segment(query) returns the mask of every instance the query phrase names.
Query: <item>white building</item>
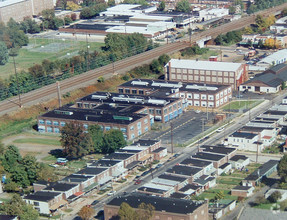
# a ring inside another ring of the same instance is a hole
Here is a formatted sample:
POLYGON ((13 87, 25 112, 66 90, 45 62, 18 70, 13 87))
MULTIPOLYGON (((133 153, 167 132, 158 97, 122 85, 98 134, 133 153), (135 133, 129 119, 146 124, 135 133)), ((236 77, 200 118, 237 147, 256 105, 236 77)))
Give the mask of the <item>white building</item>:
POLYGON ((223 8, 209 8, 201 10, 197 13, 199 13, 199 18, 201 21, 205 21, 215 18, 219 18, 229 15, 229 9, 223 8))
POLYGON ((262 66, 269 67, 273 65, 279 65, 277 64, 285 63, 287 60, 287 49, 283 49, 273 53, 273 54, 266 57, 257 63, 258 66, 262 66))
POLYGON ((280 33, 287 30, 287 17, 284 17, 279 19, 275 22, 276 23, 270 26, 270 30, 277 33, 280 33))
POLYGON ((100 16, 116 16, 120 15, 133 16, 146 13, 152 12, 157 10, 156 6, 144 6, 137 4, 120 4, 115 6, 109 8, 108 7, 106 11, 100 13, 100 16))

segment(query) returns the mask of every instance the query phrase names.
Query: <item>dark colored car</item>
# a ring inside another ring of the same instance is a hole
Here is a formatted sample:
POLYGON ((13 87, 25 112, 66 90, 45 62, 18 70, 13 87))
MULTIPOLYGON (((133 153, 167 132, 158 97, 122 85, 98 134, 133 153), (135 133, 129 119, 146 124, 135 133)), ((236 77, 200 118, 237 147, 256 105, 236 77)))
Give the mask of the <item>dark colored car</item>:
POLYGON ((94 200, 91 204, 93 206, 97 204, 98 203, 100 202, 98 200, 94 200))

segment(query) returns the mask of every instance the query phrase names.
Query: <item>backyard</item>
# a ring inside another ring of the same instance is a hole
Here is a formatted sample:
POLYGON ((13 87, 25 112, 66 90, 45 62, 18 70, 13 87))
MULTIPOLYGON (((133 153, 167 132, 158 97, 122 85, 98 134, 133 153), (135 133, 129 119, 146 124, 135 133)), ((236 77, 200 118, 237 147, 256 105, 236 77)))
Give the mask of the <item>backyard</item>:
POLYGON ((195 198, 198 199, 205 199, 214 200, 216 195, 218 192, 222 192, 224 195, 224 199, 238 200, 237 199, 239 198, 236 196, 232 196, 231 193, 231 189, 235 187, 236 185, 240 185, 241 181, 256 169, 262 164, 254 163, 247 166, 246 169, 242 170, 234 170, 234 172, 230 174, 223 174, 216 179, 217 185, 214 187, 204 192, 195 198))

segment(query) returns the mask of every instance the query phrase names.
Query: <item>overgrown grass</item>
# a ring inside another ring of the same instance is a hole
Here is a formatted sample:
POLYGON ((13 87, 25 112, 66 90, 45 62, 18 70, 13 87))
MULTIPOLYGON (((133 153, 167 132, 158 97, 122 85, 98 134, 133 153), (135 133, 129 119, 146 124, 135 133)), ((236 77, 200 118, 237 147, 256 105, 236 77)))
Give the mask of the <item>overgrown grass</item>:
POLYGON ((60 140, 52 139, 48 139, 32 138, 27 138, 23 139, 17 139, 12 142, 15 143, 24 143, 39 144, 50 145, 61 146, 60 142, 58 141, 60 140))
POLYGON ((83 160, 80 160, 76 161, 69 161, 67 164, 68 167, 74 169, 79 169, 79 168, 81 169, 85 167, 87 162, 88 161, 83 160))
POLYGON ((0 128, 0 139, 1 139, 7 136, 18 134, 22 132, 26 129, 32 129, 32 127, 36 124, 36 120, 32 118, 27 118, 29 119, 17 120, 12 120, 6 123, 1 123, 0 128))
POLYGON ((268 203, 266 204, 260 204, 256 206, 254 206, 254 208, 265 209, 266 209, 270 210, 271 208, 274 204, 272 203, 268 203))
POLYGON ((220 178, 218 178, 217 183, 222 184, 234 185, 238 185, 240 184, 242 179, 228 178, 224 179, 220 178))
POLYGON ((53 155, 49 155, 41 159, 44 161, 51 162, 56 162, 57 158, 53 155))

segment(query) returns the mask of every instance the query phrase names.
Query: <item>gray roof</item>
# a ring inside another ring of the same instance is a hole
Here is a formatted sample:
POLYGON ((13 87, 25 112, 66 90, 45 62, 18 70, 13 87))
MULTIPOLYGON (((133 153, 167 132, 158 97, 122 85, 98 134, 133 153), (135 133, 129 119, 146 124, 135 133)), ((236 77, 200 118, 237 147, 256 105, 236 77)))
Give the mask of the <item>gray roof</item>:
POLYGON ((263 176, 265 176, 267 172, 275 166, 277 167, 278 163, 278 161, 274 160, 269 160, 269 161, 260 166, 259 168, 245 178, 245 180, 251 180, 255 181, 263 176))
POLYGON ((286 220, 287 218, 287 212, 274 211, 270 210, 261 209, 246 207, 240 216, 239 220, 248 220, 252 219, 269 220, 286 220))

